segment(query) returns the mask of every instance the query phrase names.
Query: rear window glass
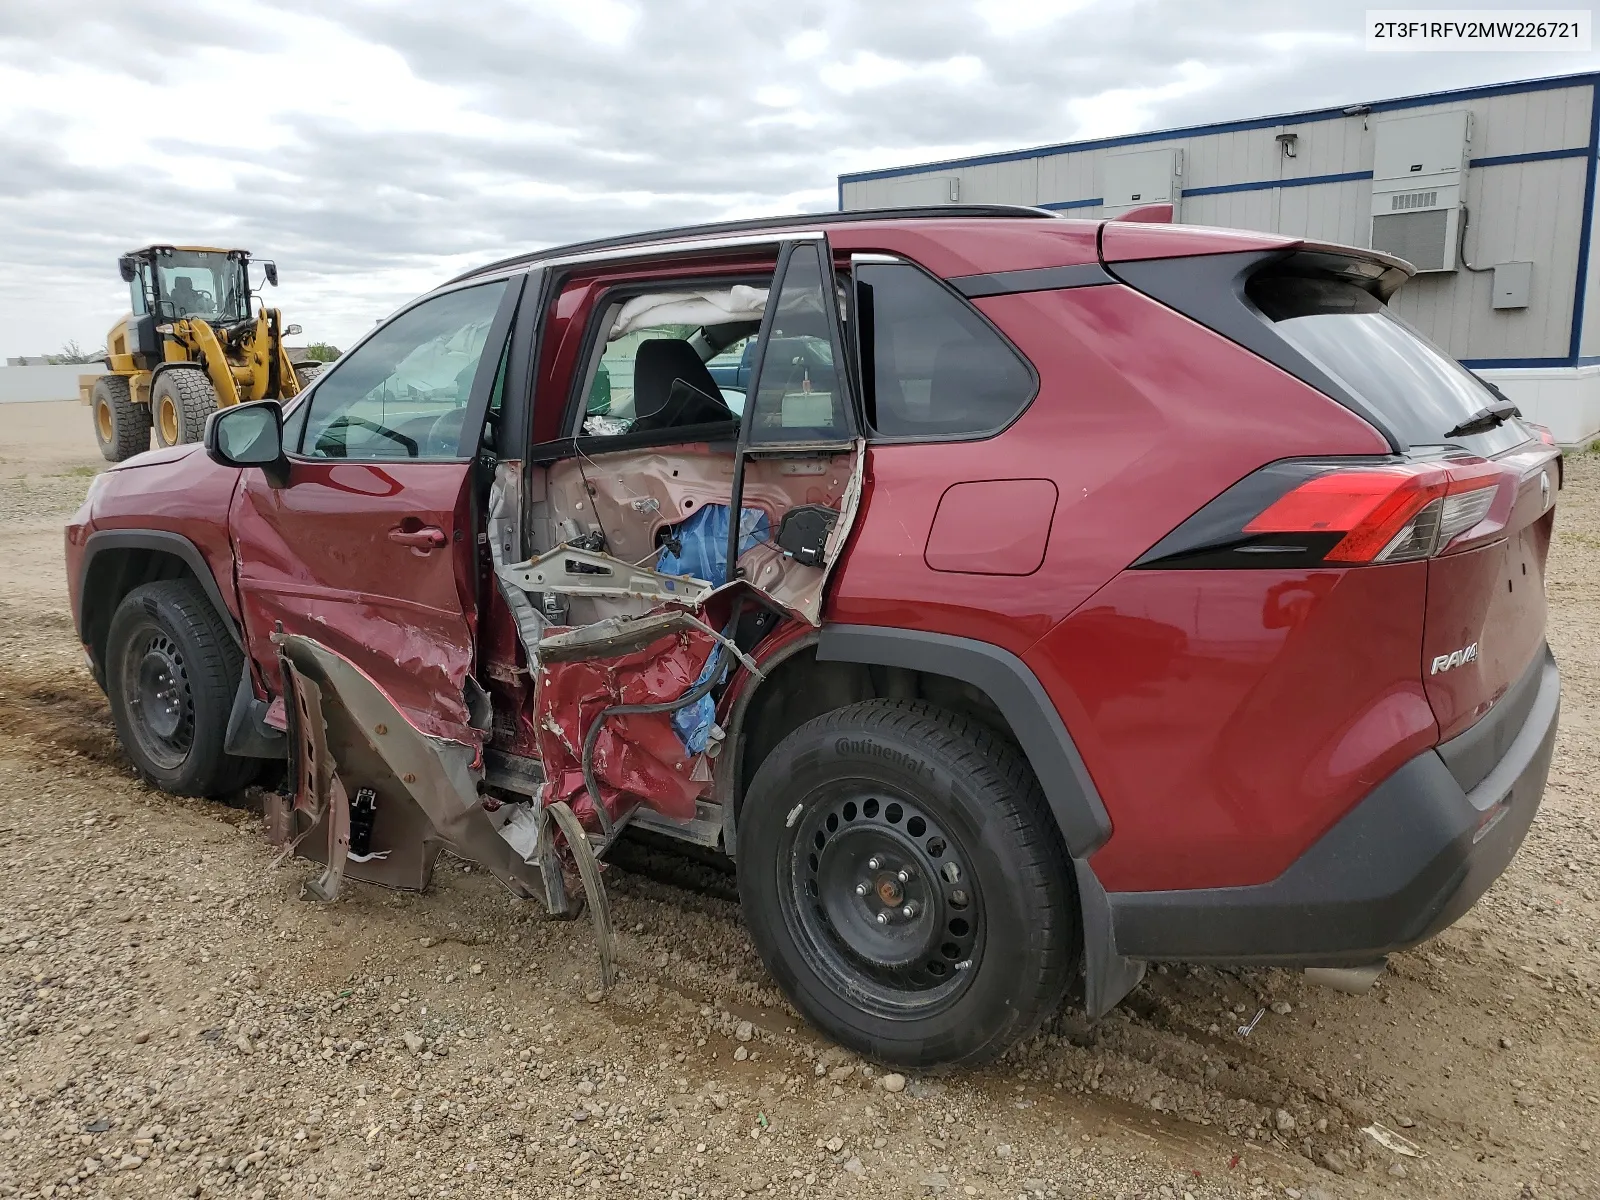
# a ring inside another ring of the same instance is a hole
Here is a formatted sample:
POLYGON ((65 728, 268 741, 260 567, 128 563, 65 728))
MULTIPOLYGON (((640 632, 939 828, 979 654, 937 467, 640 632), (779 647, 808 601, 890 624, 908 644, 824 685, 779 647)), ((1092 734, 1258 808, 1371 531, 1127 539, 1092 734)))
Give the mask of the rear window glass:
POLYGON ((868 423, 883 436, 961 438, 991 433, 1007 425, 1032 399, 1035 389, 1033 374, 1013 349, 978 314, 940 284, 910 264, 864 264, 856 267, 856 302, 868 423))
POLYGON ((1501 399, 1478 378, 1396 316, 1382 302, 1354 284, 1339 280, 1288 276, 1255 277, 1246 288, 1249 297, 1289 343, 1391 423, 1396 433, 1412 445, 1454 444, 1479 455, 1493 455, 1527 440, 1529 433, 1514 417, 1496 428, 1477 434, 1448 436, 1448 431, 1501 399))

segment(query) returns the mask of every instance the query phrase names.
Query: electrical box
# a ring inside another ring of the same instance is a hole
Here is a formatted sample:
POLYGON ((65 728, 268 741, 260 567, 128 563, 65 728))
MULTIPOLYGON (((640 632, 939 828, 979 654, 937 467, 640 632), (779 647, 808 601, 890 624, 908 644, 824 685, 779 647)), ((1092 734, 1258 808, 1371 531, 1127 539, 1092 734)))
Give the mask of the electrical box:
POLYGON ((1394 118, 1376 123, 1372 191, 1371 247, 1407 260, 1421 272, 1449 272, 1457 269, 1463 189, 1470 155, 1471 113, 1463 110, 1394 118))
POLYGON ((1493 270, 1493 292, 1492 307, 1496 309, 1518 309, 1528 307, 1533 263, 1525 261, 1495 264, 1493 270))
POLYGON ((947 176, 901 179, 890 182, 890 207, 920 207, 960 202, 960 183, 959 176, 947 176))
POLYGON ((1172 203, 1174 210, 1172 220, 1177 221, 1183 163, 1183 150, 1170 147, 1109 156, 1103 160, 1102 212, 1105 217, 1115 217, 1128 210, 1156 203, 1172 203))

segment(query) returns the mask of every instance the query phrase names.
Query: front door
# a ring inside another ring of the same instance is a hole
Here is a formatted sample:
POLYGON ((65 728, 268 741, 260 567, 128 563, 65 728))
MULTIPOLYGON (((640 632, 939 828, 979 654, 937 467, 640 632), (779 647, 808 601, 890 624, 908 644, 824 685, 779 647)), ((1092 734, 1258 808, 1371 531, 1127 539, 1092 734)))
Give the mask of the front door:
POLYGON ((422 733, 462 741, 480 740, 470 721, 466 684, 473 665, 478 521, 473 483, 477 447, 524 279, 523 275, 465 286, 423 299, 395 317, 334 364, 285 422, 285 444, 291 463, 287 485, 275 486, 259 471, 246 471, 231 514, 243 615, 251 651, 269 694, 282 692, 271 634, 278 629, 313 639, 369 676, 422 733))

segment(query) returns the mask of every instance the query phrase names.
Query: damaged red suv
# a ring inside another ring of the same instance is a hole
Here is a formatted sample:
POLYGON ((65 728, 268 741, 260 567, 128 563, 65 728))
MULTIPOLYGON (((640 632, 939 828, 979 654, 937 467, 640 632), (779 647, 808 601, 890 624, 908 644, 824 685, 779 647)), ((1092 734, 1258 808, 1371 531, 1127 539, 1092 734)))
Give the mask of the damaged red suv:
POLYGON ((104 472, 66 532, 74 619, 130 759, 171 792, 216 795, 270 770, 269 836, 325 865, 310 890, 331 900, 344 878, 421 889, 441 848, 482 863, 518 894, 573 912, 582 886, 603 919, 597 864, 630 826, 714 848, 735 859, 745 918, 774 979, 808 1020, 866 1056, 914 1066, 981 1062, 1029 1034, 1073 992, 1094 1016, 1118 1003, 1152 960, 1355 966, 1430 937, 1462 914, 1509 863, 1540 804, 1557 723, 1560 682, 1545 640, 1544 574, 1562 462, 1547 433, 1388 311, 1411 268, 1368 250, 1167 224, 1068 221, 1037 210, 949 206, 744 222, 556 248, 495 263, 451 281, 384 321, 290 405, 246 404, 213 415, 204 444, 149 452, 104 472))

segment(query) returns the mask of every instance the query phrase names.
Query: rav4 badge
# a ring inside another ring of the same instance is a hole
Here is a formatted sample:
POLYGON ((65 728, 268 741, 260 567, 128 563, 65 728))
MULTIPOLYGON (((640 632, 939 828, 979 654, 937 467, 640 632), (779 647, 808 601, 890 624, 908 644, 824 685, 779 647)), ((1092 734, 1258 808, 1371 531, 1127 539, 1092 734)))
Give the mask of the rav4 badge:
POLYGON ((1478 656, 1478 644, 1476 642, 1448 654, 1436 656, 1432 661, 1431 674, 1438 674, 1476 660, 1478 656))

